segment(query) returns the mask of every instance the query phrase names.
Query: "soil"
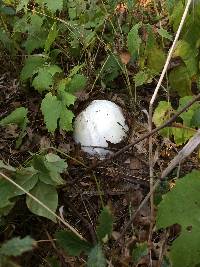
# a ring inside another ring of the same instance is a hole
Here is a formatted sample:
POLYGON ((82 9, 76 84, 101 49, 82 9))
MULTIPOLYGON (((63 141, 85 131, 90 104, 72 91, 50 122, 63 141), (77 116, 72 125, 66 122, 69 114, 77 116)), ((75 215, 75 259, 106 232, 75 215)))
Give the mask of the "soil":
MULTIPOLYGON (((112 258, 113 266, 131 266, 131 249, 138 243, 148 241, 151 220, 149 204, 145 205, 140 211, 132 225, 120 241, 116 243, 116 239, 130 219, 131 214, 139 206, 149 189, 148 140, 144 140, 139 145, 108 163, 89 172, 72 159, 67 161, 69 166, 67 171, 63 176, 66 182, 65 186, 59 189, 59 210, 64 218, 86 238, 91 242, 95 242, 94 228, 102 205, 101 198, 105 204, 109 205, 115 217, 114 231, 111 239, 105 249, 108 259, 112 258), (97 187, 96 180, 100 187, 100 193, 97 187)), ((99 160, 89 158, 87 154, 83 153, 78 145, 73 142, 72 133, 57 132, 53 135, 49 134, 45 127, 40 109, 41 96, 28 85, 22 86, 16 78, 17 74, 15 66, 9 66, 8 60, 0 63, 4 66, 0 76, 1 104, 0 109, 1 119, 7 115, 16 108, 23 106, 28 108, 29 122, 26 135, 23 139, 21 147, 17 150, 15 143, 20 130, 14 125, 1 128, 0 139, 1 160, 13 166, 19 166, 30 157, 30 153, 35 153, 45 148, 49 152, 53 151, 50 147, 54 147, 89 166, 99 160)), ((6 227, 0 231, 0 241, 6 240, 10 237, 31 235, 35 240, 40 240, 37 247, 32 251, 15 260, 24 267, 49 266, 47 258, 53 256, 58 257, 62 266, 84 266, 84 257, 71 257, 65 254, 55 246, 54 233, 64 227, 39 216, 35 216, 26 208, 24 197, 21 197, 6 219, 6 227)), ((74 113, 78 114, 92 99, 108 99, 120 105, 126 112, 127 121, 131 129, 127 140, 118 146, 110 147, 115 151, 147 132, 147 119, 142 110, 147 108, 154 85, 149 88, 142 88, 138 94, 137 109, 132 113, 129 104, 129 98, 126 92, 121 91, 113 93, 96 88, 90 95, 83 91, 79 96, 74 108, 74 113)), ((153 139, 154 148, 157 152, 155 168, 155 174, 158 178, 160 173, 177 153, 177 148, 171 143, 165 143, 157 134, 153 139)), ((162 241, 166 237, 164 232, 154 232, 152 241, 148 243, 151 247, 153 266, 156 266, 162 241)), ((195 155, 182 166, 180 175, 198 166, 195 155)), ((180 230, 174 226, 168 235, 167 241, 176 237, 180 230)), ((143 256, 140 266, 148 266, 149 258, 143 256)))

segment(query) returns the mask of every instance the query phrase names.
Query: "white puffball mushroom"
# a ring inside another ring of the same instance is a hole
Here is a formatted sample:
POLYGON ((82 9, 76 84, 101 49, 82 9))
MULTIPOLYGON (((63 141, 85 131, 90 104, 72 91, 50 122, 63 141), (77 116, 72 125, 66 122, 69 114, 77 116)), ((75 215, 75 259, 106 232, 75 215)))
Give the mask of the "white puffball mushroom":
POLYGON ((120 143, 127 135, 128 127, 125 122, 125 118, 121 108, 113 102, 105 100, 93 100, 91 104, 76 117, 74 124, 74 139, 76 143, 80 143, 82 150, 92 155, 96 155, 95 154, 101 158, 105 157, 106 154, 110 154, 113 152, 104 148, 108 148, 108 141, 114 144, 120 143))

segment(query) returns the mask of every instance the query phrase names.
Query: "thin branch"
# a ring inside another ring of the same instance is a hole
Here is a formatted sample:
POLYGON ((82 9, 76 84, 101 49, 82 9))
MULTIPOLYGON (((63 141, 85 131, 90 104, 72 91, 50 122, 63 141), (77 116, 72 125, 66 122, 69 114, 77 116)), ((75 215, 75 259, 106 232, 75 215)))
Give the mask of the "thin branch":
POLYGON ((174 159, 170 162, 168 166, 162 173, 160 177, 155 183, 148 194, 147 195, 141 203, 137 210, 136 211, 132 216, 131 218, 122 231, 119 237, 116 241, 118 241, 123 237, 127 230, 131 225, 135 219, 137 215, 142 208, 148 201, 153 193, 154 193, 156 189, 159 185, 170 172, 182 161, 192 153, 199 144, 200 142, 200 128, 197 132, 188 142, 182 149, 174 159))
POLYGON ((16 187, 21 190, 26 194, 32 199, 36 202, 46 210, 50 213, 61 222, 76 235, 80 238, 83 239, 84 239, 81 234, 79 234, 77 230, 74 228, 68 223, 55 213, 42 202, 18 184, 16 183, 10 178, 6 175, 4 173, 0 172, 0 176, 1 176, 16 187))
MULTIPOLYGON (((150 133, 152 130, 153 124, 152 120, 153 112, 153 105, 157 96, 159 90, 161 86, 163 80, 166 73, 176 45, 188 13, 190 5, 192 1, 193 0, 188 0, 187 4, 184 11, 183 15, 176 34, 173 42, 168 54, 165 64, 158 82, 153 95, 150 102, 148 119, 149 129, 150 133)), ((149 163, 150 183, 150 191, 152 191, 154 182, 153 173, 154 173, 153 162, 153 147, 152 134, 149 139, 149 163)), ((150 212, 151 222, 149 232, 149 237, 148 241, 151 242, 153 230, 154 220, 154 196, 152 193, 150 196, 150 212)), ((151 263, 151 258, 150 261, 151 263)))
POLYGON ((183 113, 191 106, 200 99, 200 92, 194 99, 190 101, 180 110, 175 114, 168 120, 165 123, 158 127, 153 129, 152 131, 145 134, 131 143, 125 146, 114 154, 110 155, 110 157, 101 161, 94 163, 90 168, 89 166, 88 170, 92 170, 96 168, 97 166, 101 166, 112 160, 118 156, 124 153, 128 150, 133 147, 140 142, 145 139, 148 138, 158 132, 164 128, 168 126, 173 122, 183 113))

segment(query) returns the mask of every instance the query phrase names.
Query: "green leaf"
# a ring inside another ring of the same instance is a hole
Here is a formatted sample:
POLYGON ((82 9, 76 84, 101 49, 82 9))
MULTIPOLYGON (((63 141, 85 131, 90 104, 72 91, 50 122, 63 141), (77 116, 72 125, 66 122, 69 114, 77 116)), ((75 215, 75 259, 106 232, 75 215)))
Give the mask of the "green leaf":
POLYGON ((29 2, 29 0, 20 0, 17 6, 16 11, 17 12, 21 11, 23 8, 26 14, 27 11, 27 7, 29 2))
POLYGON ((44 91, 49 90, 50 90, 50 86, 51 88, 53 84, 53 78, 51 74, 47 71, 46 67, 44 68, 39 68, 37 76, 33 79, 32 86, 41 93, 44 91))
POLYGON ((73 112, 69 110, 62 105, 62 107, 60 115, 60 119, 59 124, 60 128, 64 130, 69 131, 73 130, 72 123, 72 119, 73 121, 74 116, 73 112))
POLYGON ((100 242, 102 242, 106 243, 111 235, 112 234, 113 224, 113 217, 110 209, 107 205, 106 207, 104 207, 100 214, 99 218, 98 220, 99 224, 97 228, 97 236, 100 242))
POLYGON ((8 164, 4 164, 4 163, 1 159, 0 162, 0 169, 4 169, 14 172, 17 170, 15 168, 8 164))
POLYGON ((7 15, 11 15, 9 16, 14 15, 16 14, 15 10, 11 7, 4 6, 0 6, 0 13, 7 15))
POLYGON ((57 25, 56 22, 54 22, 50 30, 45 43, 45 52, 48 53, 50 49, 51 46, 57 37, 58 35, 57 25))
POLYGON ((174 32, 176 32, 179 26, 184 10, 184 5, 182 1, 178 1, 177 3, 177 0, 175 5, 173 5, 173 10, 170 17, 169 16, 170 24, 174 26, 173 27, 174 32))
POLYGON ((44 32, 39 32, 35 34, 32 34, 34 35, 29 34, 27 39, 23 44, 23 46, 28 53, 29 54, 30 54, 36 49, 43 48, 45 43, 46 37, 46 33, 44 32))
MULTIPOLYGON (((24 190, 23 192, 22 190, 17 188, 16 186, 12 184, 8 181, 3 178, 0 177, 0 194, 1 198, 0 205, 0 209, 8 207, 9 210, 12 205, 12 203, 11 202, 14 197, 24 194, 24 190)), ((15 174, 14 174, 12 178, 14 182, 21 186, 21 187, 27 191, 31 190, 35 185, 37 183, 37 179, 38 178, 34 177, 35 171, 33 168, 29 168, 29 167, 21 170, 17 170, 15 174)))
POLYGON ((50 153, 45 156, 45 165, 47 168, 52 181, 53 181, 55 185, 61 185, 65 184, 65 181, 61 178, 60 173, 62 173, 66 170, 68 166, 66 162, 57 155, 53 154, 54 153, 50 153))
MULTIPOLYGON (((37 177, 35 175, 37 172, 32 166, 30 167, 20 169, 22 170, 17 170, 16 173, 14 177, 14 181, 24 189, 27 191, 29 191, 35 186, 38 181, 37 177)), ((15 196, 24 194, 24 191, 21 190, 17 188, 14 189, 13 193, 15 196)))
POLYGON ((4 179, 5 178, 0 177, 0 192, 1 198, 0 205, 0 209, 4 208, 11 205, 10 199, 16 195, 13 192, 15 191, 16 187, 4 179))
POLYGON ((63 7, 63 0, 56 0, 58 1, 50 0, 36 0, 36 2, 47 7, 52 13, 55 13, 57 10, 61 11, 63 7))
POLYGON ((138 55, 141 43, 142 43, 142 41, 138 33, 139 28, 140 30, 141 24, 142 23, 137 23, 139 24, 135 24, 132 28, 128 34, 127 41, 128 50, 133 57, 136 57, 138 55))
POLYGON ((76 97, 70 93, 66 92, 64 88, 59 88, 58 91, 58 95, 59 93, 62 103, 66 106, 68 106, 73 105, 76 99, 76 97))
POLYGON ((73 76, 79 72, 79 70, 80 70, 86 65, 84 64, 80 64, 82 65, 78 65, 74 67, 70 70, 70 75, 69 73, 68 78, 72 78, 73 76))
POLYGON ((166 30, 162 28, 159 28, 158 31, 159 35, 164 38, 169 39, 171 42, 173 40, 172 35, 166 30))
POLYGON ((15 123, 13 124, 17 124, 19 127, 23 127, 24 123, 24 122, 28 122, 27 113, 28 113, 28 109, 23 107, 22 107, 15 109, 11 114, 4 118, 0 121, 0 125, 4 126, 10 124, 15 123))
MULTIPOLYGON (((172 108, 171 104, 166 101, 160 101, 154 112, 153 117, 153 121, 156 126, 157 127, 158 127, 165 123, 171 116, 174 112, 173 108, 172 108)), ((168 127, 167 127, 160 131, 160 133, 164 136, 169 137, 172 133, 171 134, 171 129, 168 127)))
POLYGON ((18 149, 22 142, 22 140, 26 133, 26 130, 27 124, 29 121, 27 117, 28 110, 26 108, 22 107, 20 107, 13 111, 11 114, 4 118, 0 121, 0 125, 4 126, 12 123, 16 124, 21 128, 21 132, 20 132, 18 137, 16 141, 16 149, 17 147, 18 149))
POLYGON ((171 115, 173 111, 174 113, 174 111, 170 103, 166 101, 160 101, 154 112, 153 117, 153 121, 154 123, 157 127, 161 125, 167 120, 170 118, 170 113, 171 115))
POLYGON ((172 89, 173 90, 177 92, 178 92, 179 96, 184 97, 182 96, 192 95, 191 86, 191 80, 189 76, 189 74, 186 67, 184 65, 180 65, 180 66, 174 68, 170 71, 169 76, 169 82, 172 89))
POLYGON ((9 33, 3 29, 0 28, 0 41, 7 50, 12 54, 15 52, 16 46, 15 42, 14 41, 11 37, 9 33))
POLYGON ((132 256, 134 264, 137 265, 141 258, 144 256, 148 255, 148 247, 147 243, 142 243, 140 244, 141 243, 137 244, 135 248, 133 249, 132 256))
POLYGON ((45 58, 40 55, 32 55, 27 58, 23 67, 21 73, 20 77, 22 81, 28 80, 27 79, 32 77, 45 62, 45 58))
POLYGON ((120 62, 116 56, 111 54, 112 55, 109 55, 107 59, 104 63, 103 66, 100 70, 100 75, 105 82, 106 84, 113 81, 119 74, 121 70, 122 66, 119 62, 120 62))
POLYGON ((49 132, 53 133, 57 127, 57 122, 60 116, 61 110, 61 102, 57 100, 57 97, 52 95, 51 93, 48 93, 42 101, 41 105, 41 109, 44 117, 44 120, 46 124, 46 126, 49 132))
MULTIPOLYGON (((192 127, 192 121, 195 111, 200 109, 200 103, 198 102, 195 103, 188 109, 183 113, 179 116, 182 118, 183 122, 183 124, 189 127, 192 127)), ((179 111, 185 106, 186 106, 187 103, 193 99, 193 97, 191 96, 186 96, 182 98, 180 98, 179 102, 179 106, 177 111, 179 111)))
POLYGON ((61 185, 65 183, 65 181, 61 178, 60 173, 64 172, 65 171, 67 167, 67 163, 62 159, 58 156, 52 153, 50 153, 45 156, 37 155, 36 155, 33 157, 32 164, 36 170, 38 170, 37 176, 40 181, 46 184, 49 184, 55 186, 61 185))
POLYGON ((135 86, 136 87, 140 86, 144 84, 148 81, 149 77, 149 74, 145 71, 142 70, 140 71, 134 76, 135 86))
POLYGON ((59 66, 55 65, 49 65, 51 66, 47 66, 46 68, 49 73, 53 76, 57 73, 61 73, 62 71, 62 70, 59 66))
POLYGON ((197 109, 194 113, 192 119, 192 121, 191 122, 194 127, 200 128, 200 109, 197 109))
POLYGON ((41 93, 42 92, 46 90, 50 90, 53 85, 54 81, 54 79, 53 79, 55 74, 58 73, 62 72, 61 68, 56 65, 49 65, 51 66, 46 66, 38 69, 37 71, 37 75, 33 80, 32 84, 35 88, 37 90, 41 93))
POLYGON ((87 266, 90 267, 106 267, 106 259, 103 253, 102 248, 100 244, 97 244, 90 252, 88 256, 87 266))
POLYGON ((173 54, 173 57, 181 57, 185 64, 190 77, 194 76, 198 71, 198 57, 197 59, 198 54, 198 50, 190 45, 191 44, 183 40, 179 40, 176 46, 175 50, 173 54))
POLYGON ((164 65, 166 59, 165 54, 162 49, 161 49, 156 46, 155 46, 148 50, 147 62, 147 66, 152 72, 159 73, 162 69, 164 65))
POLYGON ((193 129, 188 129, 172 127, 171 130, 172 135, 174 135, 174 140, 177 146, 181 145, 185 143, 195 134, 195 130, 193 129))
MULTIPOLYGON (((48 207, 51 211, 55 212, 57 208, 58 204, 58 197, 57 192, 54 186, 46 184, 42 182, 38 182, 36 185, 30 192, 32 195, 48 207)), ((55 222, 56 222, 56 218, 48 211, 40 205, 37 202, 27 195, 26 200, 27 205, 30 211, 35 214, 41 216, 45 217, 55 222)))
POLYGON ((199 249, 200 245, 200 233, 199 228, 200 208, 200 196, 199 192, 200 184, 200 171, 195 170, 178 180, 175 185, 170 192, 163 196, 163 200, 161 202, 158 207, 157 220, 156 224, 158 228, 164 228, 174 224, 181 224, 181 234, 173 243, 170 250, 170 259, 173 266, 180 267, 194 267, 200 263, 200 253, 199 249), (188 248, 190 252, 188 255, 188 248))
POLYGON ((57 172, 61 173, 65 171, 68 165, 67 164, 64 159, 61 159, 58 155, 51 153, 50 153, 45 156, 46 161, 45 164, 48 170, 49 169, 51 171, 57 172))
POLYGON ((32 250, 35 244, 35 240, 28 236, 24 237, 26 238, 21 239, 18 237, 13 238, 4 243, 0 248, 0 255, 11 256, 19 256, 23 253, 27 251, 32 250))
POLYGON ((71 93, 74 93, 82 89, 86 86, 87 80, 87 78, 83 75, 79 74, 75 74, 71 79, 70 83, 67 86, 66 90, 71 93))
POLYGON ((79 256, 81 252, 84 252, 88 254, 92 247, 91 244, 86 241, 79 238, 78 236, 71 232, 62 230, 56 233, 56 238, 58 243, 69 255, 74 256, 79 256))

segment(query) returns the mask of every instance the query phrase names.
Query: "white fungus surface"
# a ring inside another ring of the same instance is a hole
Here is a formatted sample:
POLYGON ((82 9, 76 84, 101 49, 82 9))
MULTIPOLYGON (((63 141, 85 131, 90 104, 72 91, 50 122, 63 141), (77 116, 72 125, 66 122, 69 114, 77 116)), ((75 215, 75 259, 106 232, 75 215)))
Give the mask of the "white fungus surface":
POLYGON ((84 151, 92 155, 97 154, 101 159, 107 154, 112 152, 107 149, 108 145, 107 141, 108 141, 114 144, 121 142, 126 135, 128 130, 128 126, 126 125, 125 120, 121 108, 114 103, 110 101, 104 100, 93 100, 89 106, 76 117, 74 124, 74 139, 76 143, 80 143, 83 150, 84 151))

